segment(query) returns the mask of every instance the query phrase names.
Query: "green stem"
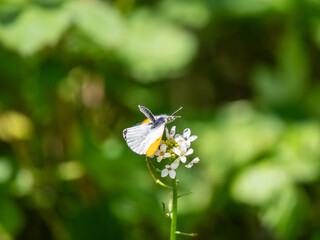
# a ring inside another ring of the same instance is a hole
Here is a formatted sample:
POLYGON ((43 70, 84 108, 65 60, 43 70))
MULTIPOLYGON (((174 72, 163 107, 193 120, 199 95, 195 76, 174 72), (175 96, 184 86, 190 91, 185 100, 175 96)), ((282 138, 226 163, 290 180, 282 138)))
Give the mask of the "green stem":
POLYGON ((171 221, 170 239, 170 240, 174 240, 176 239, 176 235, 177 219, 177 202, 178 204, 177 184, 176 179, 173 179, 172 182, 172 204, 171 221))
POLYGON ((146 157, 146 161, 148 169, 152 177, 155 181, 155 182, 163 187, 167 188, 172 189, 171 187, 163 183, 163 182, 156 178, 156 177, 152 171, 150 165, 149 161, 148 160, 147 155, 146 157))
POLYGON ((194 237, 198 235, 197 233, 186 233, 178 231, 176 231, 176 235, 177 234, 185 236, 194 237))
POLYGON ((193 193, 193 191, 190 192, 179 195, 178 194, 178 198, 183 197, 189 195, 193 193))

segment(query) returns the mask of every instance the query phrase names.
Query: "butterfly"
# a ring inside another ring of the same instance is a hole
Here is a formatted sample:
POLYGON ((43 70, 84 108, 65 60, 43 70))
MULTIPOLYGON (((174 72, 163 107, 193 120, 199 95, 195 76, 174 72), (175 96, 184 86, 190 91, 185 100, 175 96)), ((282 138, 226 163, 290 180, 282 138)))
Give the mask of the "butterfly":
POLYGON ((173 122, 176 118, 180 118, 180 116, 174 116, 175 113, 182 109, 181 107, 171 115, 162 114, 160 115, 153 115, 151 111, 147 108, 138 104, 139 109, 147 118, 139 124, 125 129, 123 131, 123 136, 127 144, 132 151, 140 155, 145 155, 152 158, 154 154, 157 150, 161 142, 163 134, 166 124, 173 122))

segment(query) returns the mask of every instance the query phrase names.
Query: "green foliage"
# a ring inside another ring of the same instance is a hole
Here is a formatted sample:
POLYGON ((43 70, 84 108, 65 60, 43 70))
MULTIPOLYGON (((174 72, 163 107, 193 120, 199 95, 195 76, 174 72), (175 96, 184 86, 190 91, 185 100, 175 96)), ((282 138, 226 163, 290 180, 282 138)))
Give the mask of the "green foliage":
POLYGON ((174 24, 146 9, 142 9, 134 12, 129 20, 129 32, 126 40, 121 47, 120 53, 126 63, 128 64, 133 76, 138 80, 144 82, 154 81, 158 79, 178 73, 191 59, 194 56, 196 48, 196 40, 191 34, 174 24))
POLYGON ((56 45, 59 40, 68 27, 70 20, 70 14, 62 9, 47 9, 35 6, 28 6, 20 12, 14 21, 0 27, 0 38, 2 43, 8 48, 18 52, 19 53, 24 56, 31 56, 44 48, 56 45))
POLYGON ((180 0, 176 1, 166 0, 168 1, 160 1, 160 7, 161 13, 166 17, 173 20, 191 27, 198 28, 204 27, 208 22, 210 18, 210 12, 208 7, 206 3, 202 1, 197 1, 193 0, 183 1, 180 0))
POLYGON ((179 200, 179 229, 186 232, 198 232, 201 239, 319 239, 320 119, 319 49, 320 43, 320 5, 318 1, 257 0, 163 0, 155 2, 124 0, 110 1, 62 0, 5 0, 0 5, 0 239, 57 239, 61 240, 82 239, 167 239, 169 232, 169 221, 163 214, 161 202, 167 202, 168 192, 159 188, 148 173, 144 157, 133 154, 122 139, 122 130, 143 120, 144 116, 138 111, 137 104, 145 105, 155 113, 171 113, 182 105, 181 119, 175 121, 178 132, 189 126, 198 139, 192 146, 202 160, 189 171, 182 169, 178 173, 180 194, 194 192, 179 200))
POLYGON ((96 2, 82 1, 78 2, 72 1, 67 7, 74 17, 74 22, 75 26, 81 30, 85 35, 95 43, 106 49, 106 50, 115 48, 121 46, 125 36, 125 23, 123 18, 118 11, 114 8, 106 4, 100 2, 96 2))

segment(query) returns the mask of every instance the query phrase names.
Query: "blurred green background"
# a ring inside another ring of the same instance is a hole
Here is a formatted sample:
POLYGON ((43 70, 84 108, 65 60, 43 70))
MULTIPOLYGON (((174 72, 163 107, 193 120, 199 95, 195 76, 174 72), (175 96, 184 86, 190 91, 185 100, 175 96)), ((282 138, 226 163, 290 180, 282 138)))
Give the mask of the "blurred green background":
POLYGON ((180 134, 187 126, 198 138, 192 145, 201 161, 191 169, 178 169, 180 192, 195 191, 192 195, 179 199, 178 230, 198 233, 201 240, 217 239, 320 239, 320 51, 320 0, 161 0, 157 1, 131 0, 100 1, 96 0, 0 0, 0 239, 48 240, 123 239, 128 240, 169 239, 169 220, 163 215, 161 202, 168 202, 170 192, 155 184, 147 170, 144 157, 133 153, 122 138, 122 130, 143 120, 144 116, 138 111, 137 104, 148 106, 155 114, 164 113, 170 114, 182 105, 182 118, 174 122, 180 134))

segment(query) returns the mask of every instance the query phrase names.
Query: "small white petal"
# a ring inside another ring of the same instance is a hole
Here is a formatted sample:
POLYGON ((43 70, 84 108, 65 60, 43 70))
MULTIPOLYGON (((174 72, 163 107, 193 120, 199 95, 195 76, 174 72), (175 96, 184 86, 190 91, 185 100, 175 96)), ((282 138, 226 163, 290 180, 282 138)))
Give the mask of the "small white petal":
POLYGON ((194 158, 191 162, 194 164, 199 162, 200 161, 199 157, 195 157, 197 158, 194 158))
POLYGON ((164 169, 163 169, 161 173, 161 177, 165 177, 169 174, 169 170, 166 168, 164 169))
POLYGON ((165 152, 167 148, 167 145, 166 144, 162 144, 160 147, 160 151, 165 152))
POLYGON ((180 156, 181 152, 180 149, 179 149, 175 147, 172 149, 173 152, 179 156, 180 156))
POLYGON ((188 128, 183 131, 183 136, 185 139, 189 138, 191 134, 191 130, 188 128))
POLYGON ((178 143, 181 141, 185 141, 184 137, 179 134, 178 133, 175 137, 175 141, 178 143))
POLYGON ((185 155, 186 156, 187 156, 193 153, 195 151, 191 148, 189 149, 188 150, 185 155))
POLYGON ((184 143, 183 143, 179 145, 180 147, 180 151, 184 153, 188 152, 187 151, 187 145, 184 143))
POLYGON ((180 158, 181 162, 185 163, 186 161, 186 157, 185 156, 181 156, 180 158))
POLYGON ((157 162, 161 162, 161 161, 163 158, 163 156, 158 156, 157 158, 157 162))
POLYGON ((189 148, 190 148, 191 145, 189 141, 183 141, 185 142, 181 142, 179 145, 181 149, 181 145, 185 145, 184 148, 185 146, 185 151, 189 148))
POLYGON ((166 138, 169 139, 170 137, 169 131, 167 127, 165 129, 166 134, 166 138))
POLYGON ((200 161, 199 157, 194 158, 190 163, 189 163, 184 167, 190 168, 194 165, 192 164, 198 163, 200 161))
POLYGON ((169 173, 170 178, 174 179, 176 175, 176 172, 174 170, 170 170, 169 173))
POLYGON ((187 168, 190 168, 194 165, 192 163, 190 163, 184 166, 187 168))
POLYGON ((172 169, 176 169, 179 165, 179 161, 175 161, 171 164, 170 168, 172 169))
POLYGON ((176 130, 176 126, 173 126, 170 131, 170 137, 173 137, 175 134, 176 130))
POLYGON ((192 142, 198 138, 196 135, 193 135, 189 137, 188 141, 191 142, 192 142))
POLYGON ((160 156, 160 150, 158 149, 155 153, 154 155, 156 156, 160 156))
POLYGON ((167 158, 171 157, 171 154, 167 152, 165 154, 164 152, 163 158, 167 158))

